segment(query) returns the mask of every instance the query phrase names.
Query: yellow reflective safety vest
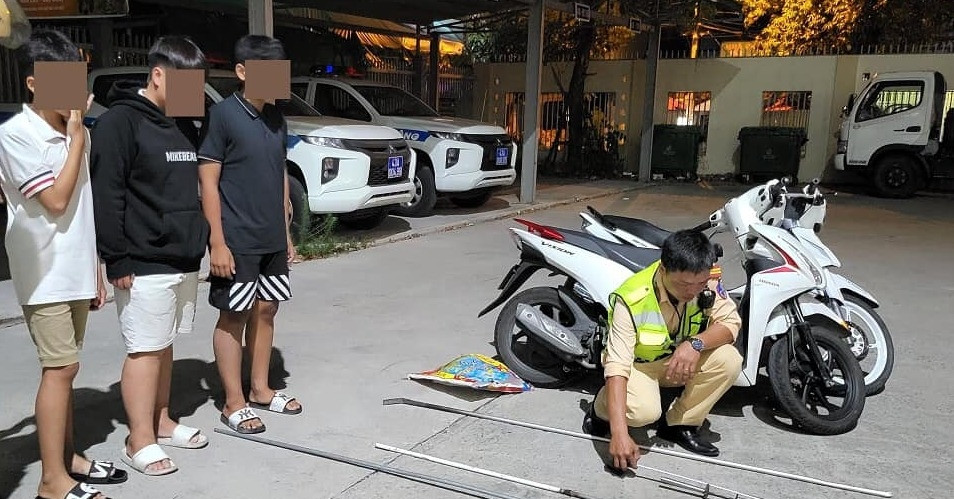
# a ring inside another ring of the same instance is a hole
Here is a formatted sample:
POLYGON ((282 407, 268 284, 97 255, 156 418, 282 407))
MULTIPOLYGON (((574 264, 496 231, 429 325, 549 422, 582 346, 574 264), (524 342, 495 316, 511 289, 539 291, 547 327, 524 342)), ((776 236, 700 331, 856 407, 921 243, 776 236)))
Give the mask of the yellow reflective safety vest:
POLYGON ((609 324, 613 323, 612 313, 617 299, 621 299, 628 307, 637 333, 634 351, 636 362, 649 362, 657 360, 672 353, 677 339, 681 341, 700 333, 704 318, 695 298, 686 305, 686 309, 674 338, 667 326, 654 290, 654 275, 662 262, 658 261, 627 279, 610 297, 611 308, 609 312, 609 324))

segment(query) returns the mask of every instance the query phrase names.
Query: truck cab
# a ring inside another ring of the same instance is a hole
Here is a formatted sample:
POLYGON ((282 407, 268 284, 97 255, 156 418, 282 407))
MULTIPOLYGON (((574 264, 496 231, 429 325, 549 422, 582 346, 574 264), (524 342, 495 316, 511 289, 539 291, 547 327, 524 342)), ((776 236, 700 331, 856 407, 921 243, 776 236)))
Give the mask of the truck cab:
POLYGON ((516 145, 504 129, 498 126, 477 121, 443 116, 418 98, 395 86, 352 78, 324 77, 293 77, 291 85, 292 91, 324 114, 372 123, 397 129, 417 152, 419 164, 415 178, 415 197, 398 209, 398 213, 410 216, 424 216, 430 213, 439 194, 447 195, 453 203, 463 207, 479 207, 487 201, 495 188, 512 185, 516 178, 516 145))
POLYGON ((946 137, 941 137, 946 89, 946 83, 942 74, 935 71, 917 71, 913 72, 892 72, 875 75, 857 95, 853 94, 843 110, 834 165, 836 169, 852 171, 862 174, 869 182, 875 194, 884 197, 903 198, 913 196, 917 190, 927 186, 933 179, 954 177, 954 150, 954 121, 947 119, 946 137))
MULTIPOLYGON (((286 117, 288 127, 287 158, 291 201, 294 207, 293 234, 299 236, 310 218, 305 214, 336 214, 343 225, 359 229, 369 229, 378 225, 392 209, 412 199, 414 190, 413 183, 416 155, 401 134, 391 128, 322 115, 295 95, 275 103, 286 117)), ((93 70, 88 77, 89 87, 94 95, 94 103, 86 118, 89 126, 105 109, 105 95, 116 80, 146 80, 148 67, 117 67, 93 70)), ((239 88, 239 81, 233 72, 224 70, 210 70, 205 87, 205 109, 227 97, 239 88)), ((197 120, 193 123, 199 128, 203 121, 197 120)))

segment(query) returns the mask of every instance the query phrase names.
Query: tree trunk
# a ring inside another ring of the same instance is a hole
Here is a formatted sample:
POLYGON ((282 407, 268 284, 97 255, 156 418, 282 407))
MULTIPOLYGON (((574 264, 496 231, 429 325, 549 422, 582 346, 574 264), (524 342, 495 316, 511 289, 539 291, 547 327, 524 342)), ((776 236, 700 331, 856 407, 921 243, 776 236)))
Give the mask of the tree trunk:
POLYGON ((567 166, 574 171, 581 171, 585 132, 584 90, 591 50, 595 39, 595 29, 592 22, 580 24, 576 31, 577 44, 575 49, 574 66, 567 93, 565 103, 569 112, 567 156, 567 166))

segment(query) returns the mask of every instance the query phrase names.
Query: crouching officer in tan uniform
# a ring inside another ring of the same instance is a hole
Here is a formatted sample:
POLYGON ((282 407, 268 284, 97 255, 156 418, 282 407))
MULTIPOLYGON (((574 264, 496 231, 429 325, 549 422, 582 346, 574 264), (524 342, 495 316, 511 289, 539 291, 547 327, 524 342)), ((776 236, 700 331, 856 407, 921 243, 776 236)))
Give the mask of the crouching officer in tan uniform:
POLYGON ((674 233, 663 243, 661 260, 632 276, 611 297, 610 330, 606 349, 603 355, 605 386, 599 391, 584 420, 583 430, 594 435, 610 436, 610 452, 618 469, 634 466, 639 457, 638 448, 628 433, 628 427, 642 427, 660 419, 656 435, 673 442, 690 451, 707 456, 720 454, 716 447, 700 438, 698 430, 715 404, 734 383, 741 371, 742 357, 733 345, 742 323, 735 305, 721 286, 721 274, 714 265, 717 259, 715 248, 703 233, 685 230, 674 233), (660 387, 686 386, 681 395, 673 403, 661 420, 660 387))

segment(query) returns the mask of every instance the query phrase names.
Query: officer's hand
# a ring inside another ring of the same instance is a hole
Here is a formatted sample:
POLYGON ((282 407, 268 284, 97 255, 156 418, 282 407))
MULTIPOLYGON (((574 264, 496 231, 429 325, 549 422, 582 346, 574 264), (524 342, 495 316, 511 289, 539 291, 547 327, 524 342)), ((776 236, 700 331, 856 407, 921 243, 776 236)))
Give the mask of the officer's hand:
POLYGON ((666 379, 672 382, 676 382, 684 384, 690 381, 696 372, 698 362, 701 354, 694 349, 688 342, 683 342, 678 346, 673 354, 665 364, 667 366, 666 379))
POLYGON ((639 448, 627 432, 626 434, 611 437, 609 447, 610 454, 613 458, 613 466, 620 470, 625 470, 630 467, 635 468, 640 457, 639 448))

